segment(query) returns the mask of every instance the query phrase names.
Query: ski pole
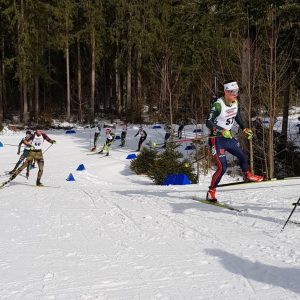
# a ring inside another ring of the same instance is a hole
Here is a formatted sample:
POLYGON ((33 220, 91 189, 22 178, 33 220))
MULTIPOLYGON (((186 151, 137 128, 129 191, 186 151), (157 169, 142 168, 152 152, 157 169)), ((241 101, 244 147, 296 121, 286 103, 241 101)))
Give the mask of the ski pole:
POLYGON ((281 228, 281 232, 282 232, 289 221, 294 212, 296 208, 296 206, 299 206, 300 204, 300 197, 296 203, 293 203, 294 207, 288 218, 285 223, 282 229, 281 228))
POLYGON ((6 143, 3 145, 8 146, 16 146, 17 147, 19 145, 11 144, 6 144, 6 143))
POLYGON ((42 153, 43 154, 51 147, 54 145, 52 144, 48 146, 42 153))

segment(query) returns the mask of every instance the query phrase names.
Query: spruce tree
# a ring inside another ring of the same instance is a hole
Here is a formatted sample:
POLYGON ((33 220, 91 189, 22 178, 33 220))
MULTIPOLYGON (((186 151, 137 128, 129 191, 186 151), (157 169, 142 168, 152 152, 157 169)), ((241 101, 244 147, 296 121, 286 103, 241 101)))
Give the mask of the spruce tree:
POLYGON ((166 148, 162 153, 158 154, 154 162, 150 167, 148 174, 151 179, 157 184, 162 184, 168 175, 175 174, 185 174, 190 179, 192 183, 196 183, 197 181, 196 175, 194 173, 193 166, 191 162, 187 159, 181 160, 183 156, 180 152, 176 150, 176 147, 174 143, 169 143, 166 148))

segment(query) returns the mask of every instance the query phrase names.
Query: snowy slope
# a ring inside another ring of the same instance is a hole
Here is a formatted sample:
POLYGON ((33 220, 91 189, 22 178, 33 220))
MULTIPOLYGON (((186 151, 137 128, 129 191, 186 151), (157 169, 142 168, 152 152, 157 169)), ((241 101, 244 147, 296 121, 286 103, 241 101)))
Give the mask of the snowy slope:
MULTIPOLYGON (((127 147, 118 148, 119 141, 115 142, 110 157, 101 158, 97 155, 89 155, 90 135, 89 130, 79 129, 75 135, 67 135, 61 130, 46 132, 59 142, 45 153, 45 168, 42 182, 50 187, 40 188, 34 187, 37 170, 33 170, 28 181, 21 175, 0 191, 0 299, 232 299, 300 299, 300 226, 290 223, 281 234, 280 229, 300 195, 300 179, 286 181, 220 188, 218 192, 219 199, 242 209, 249 209, 244 213, 237 213, 197 202, 191 199, 195 196, 204 197, 211 177, 204 178, 199 185, 176 186, 155 186, 147 177, 134 175, 129 169, 129 161, 125 159, 130 151, 136 149, 137 141, 133 136, 137 130, 136 126, 129 129, 127 147), (71 171, 77 181, 71 183, 65 180, 71 171), (76 171, 77 166, 82 163, 87 167, 85 171, 76 171)), ((16 154, 17 148, 7 144, 17 144, 24 134, 7 133, 0 138, 4 146, 1 150, 1 172, 12 169, 18 158, 16 154)), ((161 142, 165 132, 146 128, 150 139, 161 142)), ((300 221, 300 206, 295 212, 293 220, 300 221)), ((103 144, 103 132, 99 144, 103 144)), ((49 145, 45 141, 44 150, 49 145)), ((3 181, 8 177, 2 176, 3 181)))

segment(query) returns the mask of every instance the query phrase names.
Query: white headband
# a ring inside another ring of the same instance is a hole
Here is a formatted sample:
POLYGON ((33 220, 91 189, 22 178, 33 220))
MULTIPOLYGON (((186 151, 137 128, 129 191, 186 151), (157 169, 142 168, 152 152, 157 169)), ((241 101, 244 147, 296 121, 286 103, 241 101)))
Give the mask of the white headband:
POLYGON ((238 84, 236 83, 238 82, 232 82, 224 84, 224 91, 233 90, 238 90, 239 88, 238 84))

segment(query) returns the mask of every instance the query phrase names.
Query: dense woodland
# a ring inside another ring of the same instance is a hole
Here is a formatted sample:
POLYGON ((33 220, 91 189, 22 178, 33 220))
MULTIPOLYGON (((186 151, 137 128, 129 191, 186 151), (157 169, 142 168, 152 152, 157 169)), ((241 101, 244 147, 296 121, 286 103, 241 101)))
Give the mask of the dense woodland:
MULTIPOLYGON (((75 0, 0 0, 0 122, 12 121, 14 116, 20 116, 23 124, 47 122, 53 118, 69 121, 89 122, 97 116, 107 116, 124 119, 130 122, 152 122, 156 121, 174 123, 180 120, 203 122, 208 112, 213 96, 222 92, 222 85, 225 80, 236 79, 241 87, 240 100, 246 122, 252 127, 251 120, 267 117, 272 128, 277 116, 284 115, 282 135, 284 145, 286 145, 288 107, 300 99, 299 57, 300 49, 300 4, 297 0, 283 1, 255 0, 228 1, 224 0, 75 0)), ((264 163, 270 175, 274 174, 274 132, 263 129, 262 138, 267 146, 264 163)), ((252 143, 248 149, 253 154, 252 143)))

